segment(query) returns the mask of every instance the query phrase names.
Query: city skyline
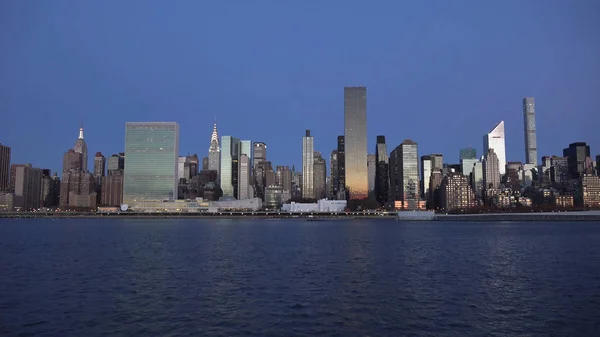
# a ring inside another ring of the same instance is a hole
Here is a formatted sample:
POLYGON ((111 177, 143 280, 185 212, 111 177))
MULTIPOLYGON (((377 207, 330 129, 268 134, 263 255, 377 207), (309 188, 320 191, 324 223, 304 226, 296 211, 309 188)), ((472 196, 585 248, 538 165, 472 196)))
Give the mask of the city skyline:
POLYGON ((362 85, 368 88, 367 150, 374 150, 377 135, 385 135, 390 149, 409 137, 419 144, 419 153, 443 153, 449 162, 458 162, 458 148, 475 147, 481 157, 481 135, 500 120, 505 120, 507 161, 524 161, 522 97, 536 98, 538 157, 560 153, 565 144, 584 140, 594 149, 600 148, 600 137, 594 127, 599 110, 597 70, 600 42, 595 38, 598 25, 585 3, 545 3, 541 12, 537 2, 506 1, 492 7, 474 4, 380 2, 367 6, 357 1, 345 2, 343 8, 334 3, 325 3, 316 10, 308 3, 268 5, 237 2, 235 6, 219 3, 188 3, 176 8, 166 3, 150 3, 140 9, 135 4, 85 3, 73 7, 68 2, 42 3, 34 7, 21 2, 0 5, 3 13, 18 19, 6 21, 8 31, 21 33, 0 36, 6 51, 1 62, 0 109, 4 118, 0 126, 0 142, 12 148, 14 163, 27 162, 56 171, 61 169, 60 153, 72 143, 82 119, 91 156, 99 151, 106 155, 123 151, 125 122, 174 120, 180 123, 180 155, 204 153, 215 116, 220 133, 267 143, 272 161, 301 167, 296 136, 309 128, 315 138, 315 151, 328 154, 335 146, 336 136, 343 134, 343 86, 362 85), (353 22, 365 22, 358 35, 347 34, 346 26, 353 22), (133 20, 128 12, 142 10, 133 20), (352 54, 347 47, 359 44, 352 54), (161 26, 149 17, 163 21, 161 26))

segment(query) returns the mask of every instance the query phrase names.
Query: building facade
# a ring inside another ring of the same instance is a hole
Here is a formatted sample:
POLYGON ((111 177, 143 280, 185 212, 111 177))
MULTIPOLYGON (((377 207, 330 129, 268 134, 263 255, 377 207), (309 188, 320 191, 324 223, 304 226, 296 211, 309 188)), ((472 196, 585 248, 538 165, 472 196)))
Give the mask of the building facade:
POLYGON ((535 165, 537 168, 537 144, 536 131, 535 108, 535 101, 533 97, 524 97, 523 100, 524 131, 525 143, 525 163, 535 165))
POLYGON ((441 198, 440 207, 446 211, 450 211, 470 208, 474 206, 474 194, 467 177, 457 172, 451 172, 443 178, 440 187, 440 196, 441 198))
POLYGON ((149 200, 177 200, 178 180, 179 126, 177 122, 127 122, 126 127, 125 152, 126 161, 124 168, 123 193, 123 203, 134 206, 138 202, 149 200))
POLYGON ((576 142, 569 145, 569 147, 563 150, 563 156, 567 158, 568 170, 570 177, 574 179, 578 179, 582 174, 586 173, 586 160, 590 155, 590 147, 584 142, 576 142))
POLYGON ((342 135, 337 137, 337 162, 338 166, 337 185, 336 195, 338 199, 347 199, 346 187, 345 158, 345 137, 342 135))
POLYGON ((368 154, 367 156, 367 160, 368 182, 368 193, 369 197, 374 197, 375 188, 376 166, 376 158, 375 154, 368 154))
POLYGON ((314 190, 314 199, 320 200, 326 198, 326 180, 327 182, 326 176, 327 172, 326 171, 326 161, 322 156, 320 152, 314 151, 314 162, 313 166, 314 184, 313 182, 314 190))
POLYGON ((379 135, 377 138, 375 156, 376 163, 375 170, 375 195, 376 199, 381 205, 385 204, 388 200, 389 194, 389 158, 386 145, 385 136, 379 135))
POLYGON ((220 176, 219 175, 223 197, 234 197, 237 189, 237 167, 240 148, 240 143, 239 139, 229 136, 221 136, 221 143, 220 176))
POLYGON ((459 154, 459 158, 462 162, 463 159, 476 159, 477 157, 476 153, 476 149, 471 147, 467 147, 469 148, 464 148, 460 149, 459 154))
POLYGON ((505 134, 504 121, 500 121, 490 132, 488 132, 483 138, 484 157, 486 155, 489 149, 493 149, 496 156, 498 158, 500 175, 504 175, 506 166, 505 134))
POLYGON ((310 130, 306 130, 305 136, 302 139, 302 198, 307 199, 315 199, 314 186, 314 138, 310 134, 310 130))
POLYGON ((407 139, 402 142, 390 155, 390 186, 392 201, 402 201, 404 205, 408 205, 407 209, 418 209, 418 202, 420 198, 419 187, 418 150, 417 145, 414 141, 407 139))
POLYGON ((349 199, 364 199, 368 197, 368 179, 367 156, 367 111, 366 107, 367 101, 366 97, 367 93, 366 87, 344 87, 344 124, 345 132, 344 136, 345 146, 345 180, 346 188, 349 194, 349 199))
POLYGON ((23 210, 33 210, 42 207, 42 202, 41 198, 42 194, 42 169, 34 168, 30 163, 16 167, 15 174, 14 207, 23 210))
POLYGON ((9 190, 10 160, 11 162, 11 147, 0 144, 0 192, 9 190))
POLYGON ((219 176, 221 165, 220 163, 221 159, 221 148, 220 148, 218 132, 216 122, 213 126, 209 148, 207 169, 210 170, 217 171, 217 176, 219 176))
POLYGON ((484 158, 483 163, 483 181, 485 190, 492 189, 498 189, 500 186, 500 175, 499 160, 493 148, 490 148, 487 152, 484 158))
POLYGON ((84 138, 84 130, 82 125, 79 130, 79 135, 73 148, 74 151, 81 154, 82 155, 81 166, 81 170, 85 172, 88 172, 88 150, 87 145, 84 138))

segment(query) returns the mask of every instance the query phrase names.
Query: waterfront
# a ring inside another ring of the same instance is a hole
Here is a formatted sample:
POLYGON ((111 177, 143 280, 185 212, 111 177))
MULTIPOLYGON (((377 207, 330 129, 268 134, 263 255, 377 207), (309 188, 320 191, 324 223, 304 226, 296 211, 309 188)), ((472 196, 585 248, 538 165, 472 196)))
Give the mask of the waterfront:
POLYGON ((230 220, 224 219, 55 219, 0 219, 0 335, 204 335, 249 336, 315 335, 436 336, 523 336, 597 336, 600 327, 600 223, 587 222, 559 223, 406 222, 363 220, 320 221, 265 219, 230 220))

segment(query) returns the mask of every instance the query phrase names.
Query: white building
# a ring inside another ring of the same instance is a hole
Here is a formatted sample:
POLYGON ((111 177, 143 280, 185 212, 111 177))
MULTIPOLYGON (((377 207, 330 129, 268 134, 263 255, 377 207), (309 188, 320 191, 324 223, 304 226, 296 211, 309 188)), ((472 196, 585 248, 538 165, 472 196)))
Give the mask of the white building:
POLYGON ((347 204, 346 200, 334 200, 322 199, 315 203, 297 203, 293 202, 286 204, 282 205, 282 211, 287 212, 297 213, 314 212, 344 212, 346 208, 347 204))
POLYGON ((309 199, 314 198, 314 138, 310 134, 310 130, 306 130, 306 135, 302 139, 302 151, 303 155, 302 160, 302 197, 309 199))
POLYGON ((504 121, 500 121, 492 130, 483 137, 483 145, 484 157, 490 148, 494 150, 498 158, 500 175, 503 176, 506 172, 506 161, 505 138, 505 134, 504 121))

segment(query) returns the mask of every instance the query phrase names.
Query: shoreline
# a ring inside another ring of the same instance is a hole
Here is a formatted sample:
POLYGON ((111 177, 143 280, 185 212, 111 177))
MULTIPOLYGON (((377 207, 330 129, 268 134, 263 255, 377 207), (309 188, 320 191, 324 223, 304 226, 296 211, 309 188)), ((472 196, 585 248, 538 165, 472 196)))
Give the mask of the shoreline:
POLYGON ((392 212, 370 213, 353 212, 343 213, 296 213, 274 212, 230 212, 208 213, 134 213, 130 212, 118 213, 72 212, 33 212, 29 213, 25 212, 0 213, 0 219, 105 219, 109 218, 120 219, 232 219, 238 220, 243 219, 263 219, 302 220, 309 221, 374 219, 381 220, 409 221, 474 222, 547 221, 587 221, 600 222, 600 211, 547 212, 517 213, 492 213, 470 214, 450 214, 434 213, 430 211, 422 212, 392 212))

